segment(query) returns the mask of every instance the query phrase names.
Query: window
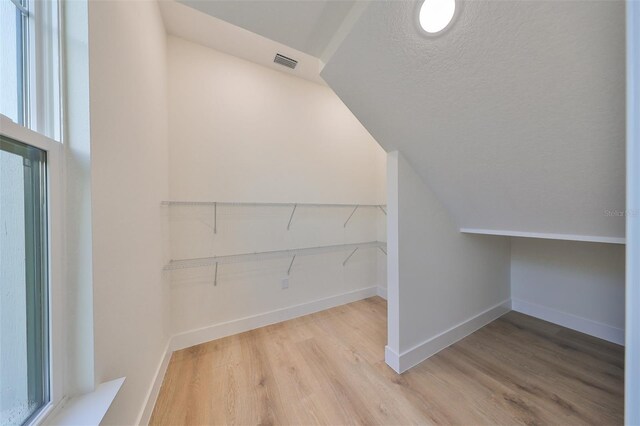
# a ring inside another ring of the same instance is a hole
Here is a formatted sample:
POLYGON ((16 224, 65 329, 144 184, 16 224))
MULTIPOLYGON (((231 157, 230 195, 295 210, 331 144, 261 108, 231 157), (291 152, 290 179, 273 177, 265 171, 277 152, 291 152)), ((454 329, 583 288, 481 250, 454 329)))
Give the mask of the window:
POLYGON ((23 52, 25 39, 24 34, 25 18, 19 7, 10 1, 3 0, 0 4, 0 40, 2 40, 2 55, 0 59, 0 94, 0 111, 17 123, 24 124, 23 102, 24 98, 24 56, 23 52))
POLYGON ((57 141, 61 140, 60 74, 59 21, 58 1, 54 0, 0 0, 0 50, 3 54, 0 58, 0 113, 16 123, 33 130, 57 141))
POLYGON ((61 278, 61 152, 61 127, 59 6, 57 0, 0 0, 0 130, 0 425, 21 425, 41 422, 62 398, 63 391, 61 378, 63 345, 49 336, 60 336, 60 302, 51 303, 50 295, 60 294, 61 278))
POLYGON ((48 289, 47 156, 47 152, 0 135, 0 383, 0 425, 20 425, 28 422, 49 402, 49 364, 48 289))

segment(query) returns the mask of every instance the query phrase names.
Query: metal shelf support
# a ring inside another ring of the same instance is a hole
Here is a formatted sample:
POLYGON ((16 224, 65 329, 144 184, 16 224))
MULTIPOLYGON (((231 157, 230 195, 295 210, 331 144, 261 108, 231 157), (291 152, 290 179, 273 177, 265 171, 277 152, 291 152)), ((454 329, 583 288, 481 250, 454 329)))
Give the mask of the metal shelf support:
POLYGON ((343 266, 347 265, 346 264, 353 255, 358 249, 358 247, 356 247, 343 262, 343 266))
POLYGON ((290 230, 290 226, 295 212, 297 208, 297 204, 294 204, 289 220, 287 226, 287 231, 290 230))
POLYGON ((360 206, 358 205, 357 204, 347 219, 343 226, 345 228, 352 217, 358 208, 360 206))
POLYGON ((294 255, 291 261, 287 272, 287 276, 289 276, 294 262, 296 257, 296 255, 294 255))

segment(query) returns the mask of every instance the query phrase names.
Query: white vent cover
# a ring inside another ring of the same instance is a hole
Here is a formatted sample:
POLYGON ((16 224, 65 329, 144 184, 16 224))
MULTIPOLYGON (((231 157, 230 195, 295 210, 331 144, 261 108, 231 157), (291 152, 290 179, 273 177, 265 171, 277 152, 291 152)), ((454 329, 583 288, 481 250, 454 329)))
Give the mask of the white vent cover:
POLYGON ((287 57, 278 53, 275 57, 274 60, 275 63, 285 66, 294 70, 297 64, 299 62, 295 60, 287 57))

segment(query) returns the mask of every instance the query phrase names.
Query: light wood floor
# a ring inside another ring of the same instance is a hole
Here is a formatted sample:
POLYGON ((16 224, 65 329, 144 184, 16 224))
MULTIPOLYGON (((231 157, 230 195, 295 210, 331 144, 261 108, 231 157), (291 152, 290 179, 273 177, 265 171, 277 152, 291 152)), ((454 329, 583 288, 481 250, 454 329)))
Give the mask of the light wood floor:
POLYGON ((504 424, 623 424, 623 347, 517 313, 511 312, 399 376, 383 362, 386 340, 386 301, 375 297, 297 319, 200 345, 173 354, 151 421, 151 425, 276 424, 386 424, 504 424))

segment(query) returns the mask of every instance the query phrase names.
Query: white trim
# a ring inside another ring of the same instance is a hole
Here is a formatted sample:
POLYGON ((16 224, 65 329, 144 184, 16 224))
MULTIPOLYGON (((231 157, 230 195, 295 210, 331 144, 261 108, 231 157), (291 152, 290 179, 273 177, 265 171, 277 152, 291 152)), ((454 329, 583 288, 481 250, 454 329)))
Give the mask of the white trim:
POLYGON ((279 309, 264 313, 238 319, 184 332, 173 336, 170 343, 170 348, 175 351, 228 336, 284 321, 360 300, 377 295, 377 287, 372 286, 302 304, 279 309))
POLYGON ((518 299, 512 299, 512 310, 553 323, 574 330, 612 342, 620 345, 624 345, 625 337, 624 329, 615 327, 588 319, 557 310, 544 306, 518 299))
POLYGON ((625 237, 619 237, 594 236, 582 235, 563 234, 551 233, 527 232, 516 231, 469 228, 461 228, 460 233, 489 235, 506 236, 516 237, 535 238, 557 240, 563 240, 589 242, 620 244, 625 244, 625 237))
POLYGON ((386 300, 387 300, 387 289, 388 288, 379 286, 376 288, 376 292, 378 296, 386 300))
POLYGON ((625 425, 640 425, 640 355, 640 124, 638 118, 640 114, 640 1, 626 0, 626 7, 626 106, 626 211, 632 213, 626 215, 626 235, 628 243, 626 249, 626 313, 625 390, 625 425))
POLYGON ((389 345, 385 345, 385 361, 388 366, 398 373, 400 373, 405 370, 400 370, 400 355, 395 352, 389 345))
POLYGON ((171 350, 170 341, 168 341, 162 358, 157 368, 153 380, 145 398, 145 402, 135 424, 138 425, 148 425, 160 391, 173 351, 171 350))
POLYGON ((458 324, 399 354, 395 352, 387 346, 385 349, 385 360, 387 364, 397 372, 401 373, 420 363, 435 354, 448 347, 505 314, 511 310, 511 300, 508 299, 495 305, 480 313, 458 324))
POLYGON ((51 425, 69 426, 71 425, 94 426, 98 426, 124 383, 126 377, 123 377, 100 384, 94 391, 71 399, 57 411, 55 416, 46 424, 51 425))
POLYGON ((60 2, 29 0, 28 37, 28 68, 26 78, 28 82, 28 98, 25 125, 30 128, 57 140, 61 140, 61 59, 60 55, 61 41, 61 13, 60 2))

